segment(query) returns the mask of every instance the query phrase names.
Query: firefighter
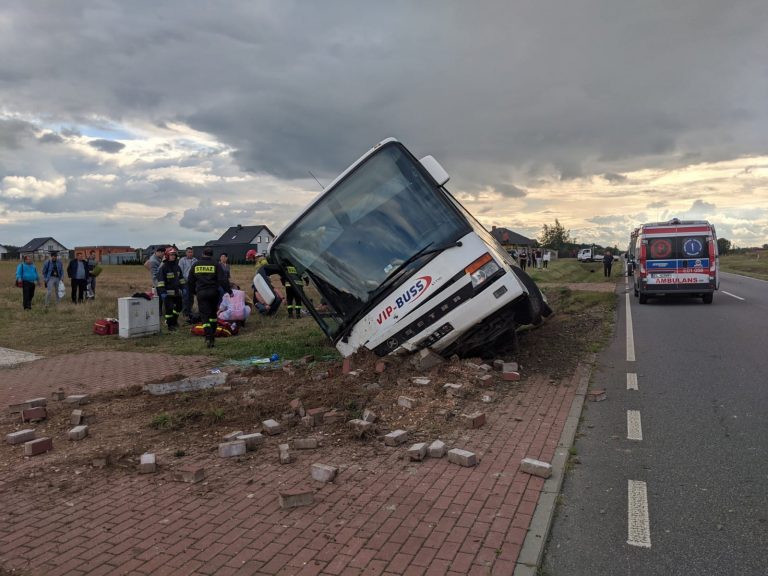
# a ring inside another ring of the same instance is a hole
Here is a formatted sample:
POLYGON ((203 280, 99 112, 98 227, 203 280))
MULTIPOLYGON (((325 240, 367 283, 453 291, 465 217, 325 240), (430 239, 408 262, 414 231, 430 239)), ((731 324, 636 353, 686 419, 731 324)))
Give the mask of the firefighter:
POLYGON ((301 318, 302 306, 298 291, 295 287, 303 286, 304 283, 298 274, 296 269, 293 265, 287 264, 286 269, 287 274, 280 273, 280 280, 285 288, 286 302, 288 317, 297 319, 301 318))
POLYGON ((186 282, 177 260, 177 249, 171 246, 164 251, 164 258, 157 271, 157 287, 158 293, 164 305, 166 324, 170 333, 178 329, 178 317, 183 308, 183 292, 186 282))
POLYGON ((226 278, 226 273, 219 263, 213 260, 213 249, 207 246, 203 251, 203 256, 190 270, 188 282, 190 293, 196 297, 199 311, 203 325, 207 348, 214 348, 217 325, 217 313, 219 294, 219 288, 231 296, 232 290, 226 278))

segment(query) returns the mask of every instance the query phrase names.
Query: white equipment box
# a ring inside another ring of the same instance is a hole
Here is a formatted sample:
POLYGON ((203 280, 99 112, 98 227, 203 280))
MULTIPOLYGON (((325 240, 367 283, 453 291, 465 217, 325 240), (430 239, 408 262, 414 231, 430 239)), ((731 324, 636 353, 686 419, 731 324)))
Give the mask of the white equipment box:
POLYGON ((141 336, 151 334, 156 334, 160 332, 159 304, 157 297, 149 300, 143 298, 129 297, 118 298, 119 334, 120 338, 128 338, 141 336))

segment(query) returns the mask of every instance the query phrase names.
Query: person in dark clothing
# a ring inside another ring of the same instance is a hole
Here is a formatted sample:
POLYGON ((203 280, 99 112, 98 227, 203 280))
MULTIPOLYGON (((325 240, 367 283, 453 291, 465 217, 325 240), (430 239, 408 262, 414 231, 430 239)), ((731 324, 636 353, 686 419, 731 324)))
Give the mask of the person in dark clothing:
POLYGON ((159 296, 164 303, 165 317, 166 323, 169 331, 174 331, 178 329, 178 318, 183 308, 183 291, 186 284, 185 280, 177 259, 177 250, 173 247, 168 247, 165 251, 165 258, 158 269, 157 276, 157 288, 159 296))
POLYGON ((81 252, 76 252, 76 258, 70 261, 67 268, 67 274, 71 282, 71 299, 73 303, 82 303, 83 301, 90 274, 87 263, 84 259, 84 254, 81 252))
POLYGON ((522 270, 525 272, 528 261, 528 256, 527 251, 524 249, 520 251, 519 258, 519 263, 522 270))
POLYGON ((297 319, 301 318, 302 304, 298 292, 294 286, 303 286, 304 282, 299 276, 295 267, 287 263, 286 267, 287 275, 280 272, 280 278, 281 282, 285 288, 286 302, 288 317, 297 319))
POLYGON ((606 251, 603 257, 604 273, 604 277, 611 277, 611 270, 613 262, 613 256, 610 251, 606 251))
POLYGON ((190 270, 188 283, 191 294, 196 296, 199 312, 202 319, 207 348, 214 348, 217 323, 217 314, 219 294, 219 288, 232 296, 232 290, 228 282, 225 272, 219 263, 213 261, 213 249, 207 246, 203 251, 203 256, 190 270))

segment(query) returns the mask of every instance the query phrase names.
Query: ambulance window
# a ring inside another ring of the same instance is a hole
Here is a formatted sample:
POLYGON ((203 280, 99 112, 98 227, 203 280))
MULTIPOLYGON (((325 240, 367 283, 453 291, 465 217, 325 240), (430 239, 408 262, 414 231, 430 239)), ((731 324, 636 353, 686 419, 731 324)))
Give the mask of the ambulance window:
POLYGON ((647 252, 649 260, 660 260, 674 258, 673 254, 674 250, 674 238, 654 238, 650 239, 647 252))

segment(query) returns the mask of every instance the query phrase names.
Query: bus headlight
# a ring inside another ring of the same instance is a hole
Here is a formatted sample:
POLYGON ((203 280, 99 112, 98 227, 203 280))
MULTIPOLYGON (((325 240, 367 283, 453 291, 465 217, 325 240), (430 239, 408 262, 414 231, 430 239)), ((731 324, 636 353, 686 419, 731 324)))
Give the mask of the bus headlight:
POLYGON ((465 272, 470 275, 473 288, 476 288, 501 269, 499 266, 489 253, 486 253, 471 264, 465 268, 465 272))

